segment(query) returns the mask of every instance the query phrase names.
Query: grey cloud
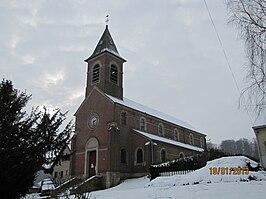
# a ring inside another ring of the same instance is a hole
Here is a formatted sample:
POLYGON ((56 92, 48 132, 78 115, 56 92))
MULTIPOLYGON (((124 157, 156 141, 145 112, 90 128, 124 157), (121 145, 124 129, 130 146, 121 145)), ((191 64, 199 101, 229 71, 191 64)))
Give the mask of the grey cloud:
MULTIPOLYGON (((163 111, 188 122, 205 133, 215 142, 228 138, 254 137, 251 126, 246 113, 237 107, 239 94, 235 87, 229 70, 203 2, 195 0, 179 1, 124 1, 120 0, 110 1, 53 1, 42 1, 4 1, 0 7, 0 23, 3 28, 0 34, 0 73, 2 77, 9 78, 22 90, 27 89, 28 92, 33 94, 32 104, 37 105, 45 104, 66 110, 70 110, 69 115, 73 114, 83 99, 86 80, 86 65, 83 60, 87 58, 93 51, 104 29, 106 13, 110 15, 109 28, 120 53, 128 61, 124 67, 124 92, 126 97, 163 111)), ((226 10, 224 4, 219 1, 208 1, 214 19, 236 76, 241 88, 245 85, 243 79, 245 75, 244 65, 243 44, 237 38, 236 31, 227 25, 226 10)))

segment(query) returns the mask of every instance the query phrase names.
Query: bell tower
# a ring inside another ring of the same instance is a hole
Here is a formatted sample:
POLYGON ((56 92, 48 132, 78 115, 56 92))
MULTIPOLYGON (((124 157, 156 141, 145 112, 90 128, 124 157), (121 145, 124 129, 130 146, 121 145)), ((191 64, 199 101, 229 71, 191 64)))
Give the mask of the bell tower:
POLYGON ((87 74, 87 78, 86 97, 90 93, 94 86, 98 87, 101 90, 105 93, 117 98, 123 99, 123 63, 127 61, 122 58, 119 54, 108 28, 108 25, 106 25, 105 29, 95 49, 90 57, 84 61, 88 63, 87 74))

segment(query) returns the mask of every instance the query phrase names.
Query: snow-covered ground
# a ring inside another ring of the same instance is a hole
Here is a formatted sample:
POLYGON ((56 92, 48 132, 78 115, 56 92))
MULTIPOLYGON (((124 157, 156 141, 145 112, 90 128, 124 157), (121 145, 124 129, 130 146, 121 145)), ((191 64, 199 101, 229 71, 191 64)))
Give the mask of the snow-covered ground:
POLYGON ((191 185, 183 186, 176 186, 148 187, 146 186, 149 181, 147 178, 138 178, 140 179, 128 180, 116 187, 109 189, 100 191, 92 192, 89 197, 91 199, 188 199, 192 198, 203 199, 234 199, 232 198, 250 199, 265 198, 266 190, 266 181, 239 182, 218 183, 204 184, 191 185))
MULTIPOLYGON (((140 178, 128 180, 113 188, 108 189, 94 192, 90 193, 88 199, 190 199, 194 198, 199 199, 232 199, 236 198, 245 199, 256 199, 265 198, 266 192, 266 181, 237 182, 220 183, 202 184, 183 186, 176 186, 154 187, 149 187, 145 186, 149 183, 149 178, 140 178)), ((27 199, 39 199, 38 195, 28 195, 27 199)), ((76 197, 72 196, 69 198, 73 199, 76 197)))
POLYGON ((253 172, 246 170, 246 163, 249 162, 251 166, 256 167, 257 163, 244 156, 233 156, 231 157, 225 157, 214 160, 208 162, 206 166, 193 172, 189 173, 185 175, 178 175, 165 178, 166 177, 159 177, 153 180, 149 185, 150 186, 162 187, 167 186, 178 186, 198 184, 220 183, 221 182, 238 182, 249 181, 250 177, 254 178, 258 181, 262 180, 266 180, 266 172, 258 171, 260 172, 253 172), (217 173, 219 169, 219 174, 214 175, 209 172, 213 172, 215 170, 217 173), (234 174, 236 168, 239 168, 240 173, 236 172, 236 174, 234 174), (223 168, 223 174, 221 173, 223 168))
MULTIPOLYGON (((179 175, 168 177, 159 177, 150 182, 149 178, 145 177, 134 179, 130 179, 123 182, 119 186, 104 190, 92 192, 87 194, 87 198, 92 199, 176 199, 188 199, 192 198, 203 199, 213 198, 218 199, 230 199, 234 198, 249 199, 265 198, 266 192, 266 172, 253 172, 237 174, 229 173, 231 168, 245 167, 248 160, 254 167, 256 163, 243 156, 236 156, 234 157, 227 157, 218 159, 208 162, 205 167, 185 175, 179 175), (216 175, 210 174, 210 168, 229 168, 228 173, 216 175), (249 180, 251 175, 255 180, 249 180)), ((74 195, 69 198, 74 199, 74 195)))
POLYGON ((246 162, 250 162, 252 166, 258 165, 253 161, 243 156, 236 156, 232 157, 225 157, 208 162, 206 166, 191 173, 184 175, 179 175, 168 177, 159 177, 150 182, 147 177, 127 180, 119 185, 113 188, 100 191, 91 192, 88 198, 93 199, 167 199, 186 199, 192 198, 203 199, 213 198, 218 199, 227 199, 235 198, 248 199, 265 198, 266 192, 266 172, 247 172, 243 169, 244 173, 234 175, 232 170, 230 176, 230 168, 245 168, 246 162), (228 175, 227 173, 216 175, 210 174, 210 168, 228 168, 228 175), (255 180, 249 181, 249 175, 257 179, 255 180))

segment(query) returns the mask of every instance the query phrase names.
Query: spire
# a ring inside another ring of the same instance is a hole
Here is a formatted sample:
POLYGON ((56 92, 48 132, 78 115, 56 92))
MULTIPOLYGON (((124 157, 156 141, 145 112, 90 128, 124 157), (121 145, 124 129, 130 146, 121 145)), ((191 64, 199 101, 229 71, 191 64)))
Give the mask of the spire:
POLYGON ((84 61, 87 61, 93 57, 94 57, 104 52, 109 52, 122 59, 120 55, 119 54, 114 42, 108 29, 108 25, 106 25, 106 27, 95 49, 91 56, 87 59, 84 61))

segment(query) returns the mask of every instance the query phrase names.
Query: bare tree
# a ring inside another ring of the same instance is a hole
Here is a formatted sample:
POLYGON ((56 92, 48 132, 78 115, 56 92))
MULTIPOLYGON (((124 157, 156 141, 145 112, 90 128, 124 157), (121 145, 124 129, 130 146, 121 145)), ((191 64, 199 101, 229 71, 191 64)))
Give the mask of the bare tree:
POLYGON ((266 0, 226 0, 227 7, 230 14, 229 23, 235 25, 239 30, 241 38, 244 39, 245 43, 246 54, 248 59, 247 78, 249 86, 243 91, 241 95, 241 99, 248 100, 248 107, 255 111, 258 115, 265 106, 266 82, 266 65, 265 61, 266 57, 266 0))
POLYGON ((236 141, 234 140, 223 140, 220 145, 221 150, 227 154, 232 155, 244 155, 252 158, 256 160, 258 160, 258 151, 256 139, 254 138, 250 140, 249 140, 245 138, 242 138, 236 141))
POLYGON ((220 147, 222 150, 224 152, 228 154, 232 155, 236 154, 236 144, 235 140, 223 140, 220 145, 220 147))

